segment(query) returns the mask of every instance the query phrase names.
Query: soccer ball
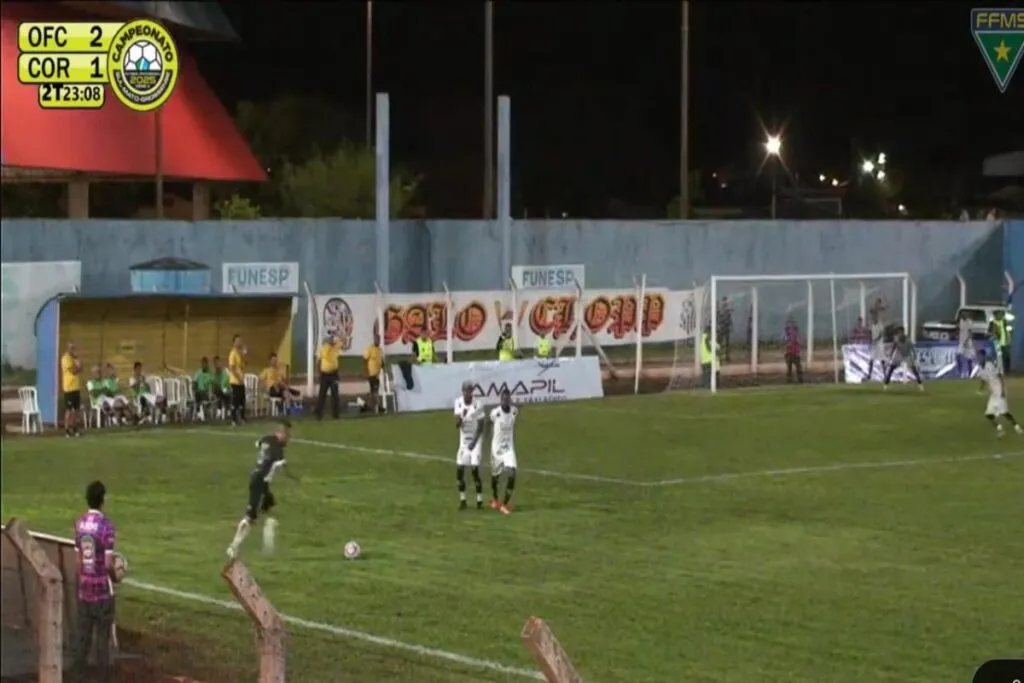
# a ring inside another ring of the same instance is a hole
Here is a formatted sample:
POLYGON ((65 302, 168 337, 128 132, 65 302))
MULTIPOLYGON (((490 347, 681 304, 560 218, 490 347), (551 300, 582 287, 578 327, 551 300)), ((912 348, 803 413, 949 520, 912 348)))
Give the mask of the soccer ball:
POLYGON ((353 560, 359 558, 361 554, 361 549, 358 543, 354 541, 348 541, 344 547, 344 554, 346 559, 353 560))
POLYGON ((114 552, 113 569, 117 581, 120 582, 125 577, 128 572, 128 562, 125 556, 118 552, 114 552))
POLYGON ((124 58, 123 67, 125 71, 136 72, 158 72, 162 70, 162 63, 158 49, 153 43, 146 41, 138 41, 129 47, 124 58))

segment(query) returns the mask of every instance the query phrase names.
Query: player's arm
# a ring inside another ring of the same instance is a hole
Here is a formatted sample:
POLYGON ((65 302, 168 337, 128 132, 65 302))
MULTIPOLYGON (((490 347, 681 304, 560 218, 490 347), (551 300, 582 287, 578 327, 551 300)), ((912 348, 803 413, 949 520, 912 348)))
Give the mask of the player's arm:
POLYGON ((455 415, 455 425, 457 430, 461 429, 463 421, 462 416, 459 405, 456 403, 453 414, 455 415))
POLYGON ((478 422, 475 434, 472 442, 470 446, 471 450, 476 447, 483 435, 488 420, 486 419, 480 419, 478 422))
POLYGON ((104 542, 105 550, 105 556, 104 560, 106 572, 112 582, 117 583, 121 580, 115 570, 114 560, 115 556, 116 530, 112 523, 107 523, 109 524, 104 542))

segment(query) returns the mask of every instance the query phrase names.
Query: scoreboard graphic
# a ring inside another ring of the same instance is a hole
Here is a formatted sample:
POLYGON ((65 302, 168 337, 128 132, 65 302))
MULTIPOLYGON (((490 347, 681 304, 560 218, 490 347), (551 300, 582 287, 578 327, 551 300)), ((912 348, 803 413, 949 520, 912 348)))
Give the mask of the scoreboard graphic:
POLYGON ((168 31, 160 24, 150 20, 139 19, 124 23, 82 22, 24 22, 18 27, 18 79, 20 84, 37 88, 39 106, 45 109, 101 109, 112 94, 116 106, 124 106, 134 111, 147 112, 159 109, 171 96, 177 81, 180 67, 178 50, 168 31))

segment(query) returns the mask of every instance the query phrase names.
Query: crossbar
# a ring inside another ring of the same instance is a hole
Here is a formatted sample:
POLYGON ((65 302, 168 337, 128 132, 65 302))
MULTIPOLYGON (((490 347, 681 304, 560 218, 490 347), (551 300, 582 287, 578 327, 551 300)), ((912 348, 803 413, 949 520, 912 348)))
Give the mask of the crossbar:
POLYGON ((838 279, 849 280, 874 280, 910 278, 910 274, 906 272, 900 273, 855 273, 849 274, 845 273, 782 275, 713 275, 711 280, 721 282, 745 282, 762 281, 766 282, 795 281, 825 281, 838 279))

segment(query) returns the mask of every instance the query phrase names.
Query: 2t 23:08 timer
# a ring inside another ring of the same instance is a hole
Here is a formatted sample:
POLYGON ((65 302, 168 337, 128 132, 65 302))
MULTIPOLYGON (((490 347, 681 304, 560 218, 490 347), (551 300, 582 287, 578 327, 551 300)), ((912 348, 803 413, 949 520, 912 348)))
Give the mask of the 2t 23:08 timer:
POLYGON ((38 95, 39 105, 43 108, 74 109, 97 109, 103 106, 105 99, 105 89, 103 85, 97 84, 79 84, 47 83, 38 85, 38 95))

